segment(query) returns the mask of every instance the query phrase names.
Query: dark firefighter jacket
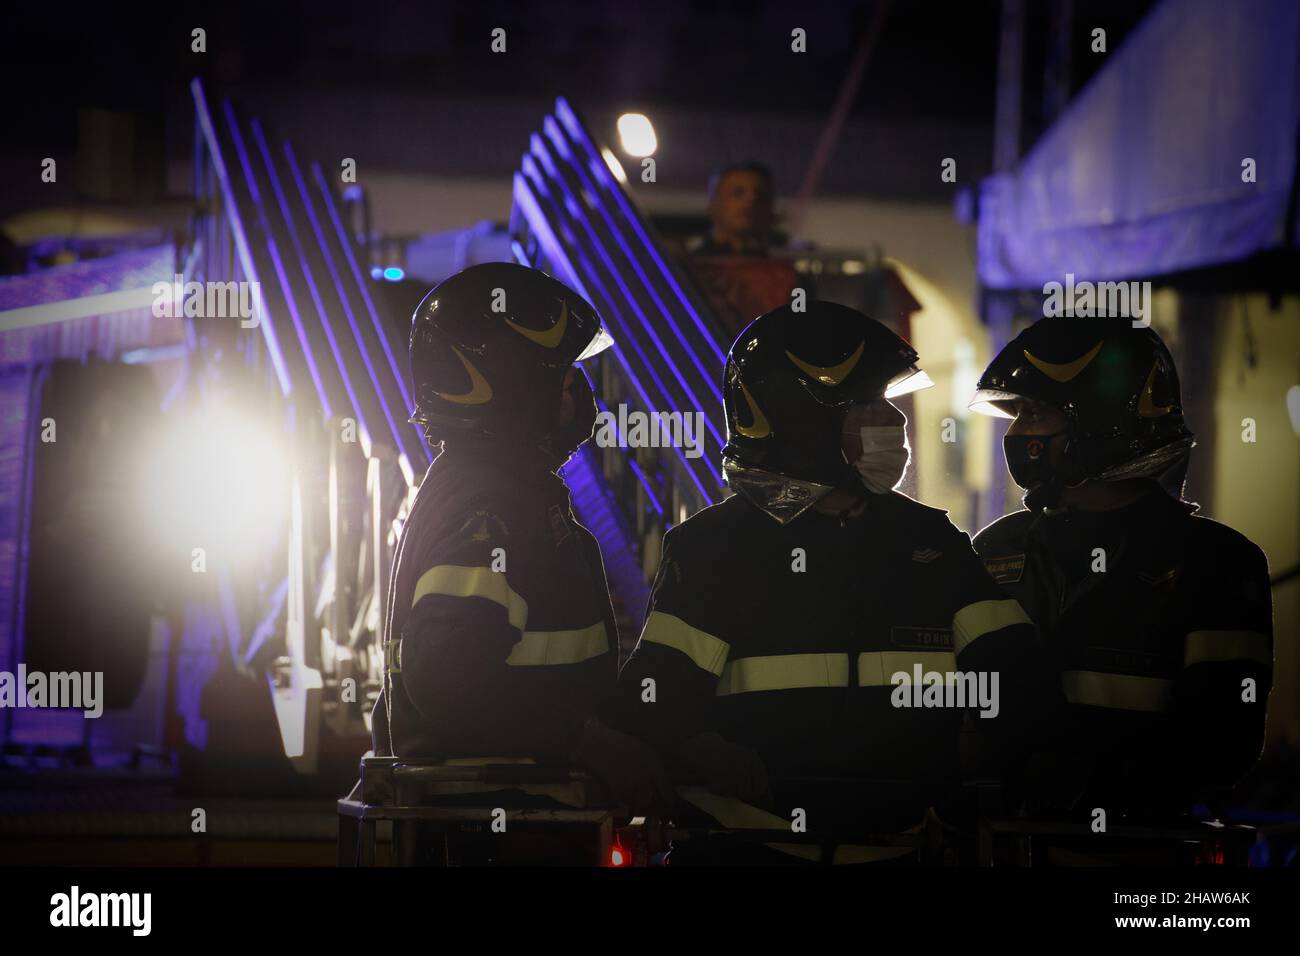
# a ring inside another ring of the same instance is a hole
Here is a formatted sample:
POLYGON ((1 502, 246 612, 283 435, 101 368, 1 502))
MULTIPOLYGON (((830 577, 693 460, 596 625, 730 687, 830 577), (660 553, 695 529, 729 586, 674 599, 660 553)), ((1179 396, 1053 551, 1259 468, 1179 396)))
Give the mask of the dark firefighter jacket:
POLYGON ((1045 809, 1066 809, 1086 793, 1090 805, 1153 806, 1200 792, 1207 794, 1232 786, 1255 761, 1261 749, 1272 666, 1272 616, 1266 556, 1253 543, 1227 526, 1193 514, 1194 507, 1155 492, 1122 509, 1108 512, 1013 513, 997 521, 976 536, 975 546, 991 573, 1038 624, 1055 699, 1052 715, 1045 720, 1043 750, 1034 761, 1039 803, 1045 809))
POLYGON ((598 543, 572 515, 567 489, 559 476, 498 449, 474 447, 469 451, 448 450, 430 466, 401 535, 393 569, 383 629, 388 677, 374 712, 375 753, 428 757, 530 757, 547 762, 568 763, 584 723, 613 685, 617 669, 617 635, 598 543))
MULTIPOLYGON (((621 676, 606 721, 653 743, 669 756, 681 742, 707 730, 757 751, 766 767, 775 804, 762 818, 789 827, 794 807, 805 810, 808 833, 846 826, 906 827, 958 779, 960 726, 973 707, 895 707, 893 675, 902 673, 1000 670, 998 717, 972 723, 1004 726, 1025 716, 1018 695, 1020 654, 1035 641, 1027 615, 994 585, 965 536, 943 513, 894 493, 873 497, 861 516, 845 519, 809 510, 783 527, 738 494, 669 530, 643 633, 621 676)), ((754 826, 742 803, 732 819, 715 807, 705 809, 726 826, 754 826)))

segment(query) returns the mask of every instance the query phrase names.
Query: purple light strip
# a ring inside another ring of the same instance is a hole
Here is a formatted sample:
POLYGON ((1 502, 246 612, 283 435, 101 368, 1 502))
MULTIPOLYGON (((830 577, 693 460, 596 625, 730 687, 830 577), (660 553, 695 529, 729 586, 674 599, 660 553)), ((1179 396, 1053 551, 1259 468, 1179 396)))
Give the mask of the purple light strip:
MULTIPOLYGON (((16 577, 14 601, 10 618, 11 629, 8 635, 9 671, 16 674, 18 664, 25 654, 26 630, 32 523, 34 478, 36 455, 32 453, 39 423, 35 416, 51 369, 50 364, 42 364, 28 369, 25 415, 27 419, 20 460, 23 473, 20 507, 18 513, 16 577)), ((14 711, 5 707, 4 741, 12 739, 15 722, 14 711)))
MULTIPOLYGON (((391 413, 383 400, 383 395, 367 350, 356 325, 356 317, 352 311, 352 305, 343 289, 343 283, 334 262, 334 256, 330 254, 329 247, 317 216, 302 170, 298 164, 298 159, 289 143, 283 143, 286 164, 289 164, 289 172, 298 188, 298 194, 307 213, 307 220, 311 226, 318 250, 325 261, 325 267, 334 283, 334 292, 343 308, 343 315, 347 317, 347 322, 364 363, 386 419, 393 432, 394 441, 399 433, 391 413)), ((373 433, 364 417, 364 408, 352 390, 352 386, 348 383, 348 394, 365 429, 373 438, 373 433)), ((330 344, 334 349, 334 357, 337 361, 345 383, 351 381, 340 348, 334 345, 334 335, 330 332, 330 344)), ((329 321, 326 319, 324 306, 317 306, 321 311, 321 321, 330 329, 329 321)), ((312 281, 313 296, 315 294, 316 281, 312 281)))
MULTIPOLYGON (((655 509, 662 515, 663 510, 646 476, 642 470, 636 463, 633 455, 629 455, 626 459, 648 496, 655 509)), ((601 411, 614 415, 613 424, 616 440, 622 443, 623 437, 619 430, 617 417, 604 400, 597 398, 597 405, 601 411)))
POLYGON ((301 239, 272 158, 261 124, 257 119, 252 119, 251 127, 265 166, 283 218, 298 257, 300 269, 306 281, 308 289, 353 411, 369 436, 370 430, 366 423, 363 408, 358 400, 347 372, 346 365, 331 325, 301 239))
POLYGON ((628 456, 627 461, 631 469, 638 479, 645 490, 652 506, 659 515, 663 516, 665 512, 657 497, 650 488, 648 478, 632 456, 628 456))
MULTIPOLYGON (((588 298, 592 298, 584 283, 575 270, 569 257, 544 216, 527 180, 521 172, 514 175, 514 199, 520 206, 543 247, 550 262, 563 263, 576 290, 588 298)), ((653 409, 654 405, 639 378, 629 364, 616 340, 609 350, 618 361, 647 409, 653 409)), ((673 449, 683 464, 684 469, 700 492, 703 500, 711 502, 715 499, 705 488, 680 449, 673 449)))
MULTIPOLYGON (((191 83, 191 89, 195 102, 197 118, 207 142, 207 152, 217 174, 226 211, 226 218, 234 234, 235 243, 245 275, 252 281, 258 281, 250 247, 230 181, 200 79, 196 78, 191 83)), ((261 302, 264 313, 259 323, 283 395, 288 396, 292 390, 292 380, 268 308, 261 302)))
POLYGON ((625 600, 637 607, 645 607, 649 597, 649 589, 636 555, 637 547, 634 534, 627 528, 620 509, 608 489, 600 479, 588 449, 583 448, 568 461, 561 472, 566 482, 573 489, 575 506, 579 517, 597 539, 604 554, 611 585, 623 595, 625 600))
MULTIPOLYGON (((630 334, 630 325, 617 305, 617 300, 610 294, 598 271, 592 268, 589 260, 584 251, 575 243, 575 249, 582 258, 592 282, 597 285, 602 300, 607 304, 606 313, 617 318, 620 331, 639 357, 654 383, 658 386, 666 411, 671 398, 671 391, 660 377, 649 357, 634 335, 630 334)), ((531 174, 537 190, 550 199, 545 179, 538 170, 532 156, 527 155, 523 158, 522 167, 525 174, 531 174)), ((699 402, 688 390, 688 398, 699 402)), ((650 405, 646 411, 655 410, 655 406, 650 405)), ((612 272, 612 263, 607 263, 612 272)))
MULTIPOLYGON (((606 252, 587 216, 580 211, 580 205, 556 169, 540 137, 534 133, 530 140, 532 154, 547 168, 552 178, 570 201, 565 204, 572 219, 579 223, 587 234, 589 242, 604 262, 623 294, 623 300, 629 303, 640 321, 640 325, 667 362, 673 374, 696 409, 705 412, 705 421, 720 449, 724 444, 721 435, 688 381, 671 357, 670 352, 656 332, 654 326, 623 278, 622 272, 606 252)), ((677 337, 697 365, 705 382, 709 381, 691 347, 678 332, 677 337)), ((632 264, 645 285, 649 287, 648 278, 633 259, 632 264)), ((721 393, 715 397, 721 406, 721 393)), ((554 125, 548 116, 546 122, 554 125)))
POLYGON ((646 232, 640 215, 631 204, 621 186, 616 181, 565 97, 557 97, 555 113, 569 133, 570 137, 587 151, 593 167, 598 170, 597 178, 603 181, 607 192, 612 193, 647 250, 694 321, 701 334, 715 353, 720 365, 725 364, 725 356, 712 333, 706 326, 668 265, 659 254, 656 246, 646 232))
POLYGON ((400 430, 381 386, 369 351, 366 347, 350 300, 347 294, 335 260, 330 250, 300 167, 290 144, 286 142, 283 146, 291 173, 295 180, 321 253, 334 285, 335 291, 370 379, 374 391, 391 432, 393 441, 400 444, 400 430))
MULTIPOLYGON (((671 393, 634 336, 626 333, 628 325, 617 306, 617 300, 610 296, 598 271, 594 269, 584 249, 579 244, 573 244, 573 252, 578 258, 590 282, 582 283, 586 289, 595 284, 599 299, 594 299, 605 304, 604 314, 617 318, 618 329, 638 355, 653 381, 658 387, 666 409, 671 393)), ((674 448, 676 453, 703 494, 703 485, 681 450, 674 448)), ((524 174, 531 172, 540 181, 536 164, 531 156, 525 154, 522 164, 524 174)), ((634 381, 637 381, 620 345, 616 355, 634 381)), ((546 195, 546 182, 542 180, 534 185, 546 195)), ((647 402, 646 411, 654 411, 656 406, 647 402)), ((713 500, 705 493, 705 500, 713 500)), ((540 212, 540 203, 536 207, 540 212)))
POLYGON ((314 358, 276 242, 273 236, 260 192, 257 186, 250 159, 237 123, 230 101, 223 102, 223 109, 258 217, 263 231, 266 244, 297 334, 300 345, 325 416, 332 419, 332 410, 314 358))
MULTIPOLYGON (((575 244, 574 251, 581 261, 591 282, 597 285, 600 298, 608 305, 604 312, 617 317, 620 326, 626 326, 626 322, 600 277, 599 272, 593 268, 584 251, 575 244)), ((555 205, 555 201, 547 188, 546 179, 541 174, 531 156, 524 155, 521 166, 532 190, 538 193, 555 205)), ((671 391, 659 376, 646 354, 633 336, 628 335, 622 340, 631 344, 647 369, 652 380, 658 387, 661 397, 666 399, 671 395, 671 391)), ((652 410, 657 406, 649 404, 646 410, 652 410)), ((540 212, 540 202, 536 205, 540 212)))
MULTIPOLYGON (((703 365, 693 344, 689 342, 653 283, 627 242, 622 228, 609 213, 605 204, 599 204, 599 209, 607 227, 620 247, 659 311, 665 318, 711 392, 719 408, 723 402, 720 388, 715 381, 717 371, 710 373, 703 365)), ((582 165, 573 155, 555 119, 549 116, 542 123, 547 136, 568 162, 583 187, 596 194, 599 190, 588 176, 582 165)), ((711 337, 706 337, 706 342, 718 356, 719 366, 725 362, 711 337)), ((724 443, 711 420, 712 416, 707 416, 710 429, 721 447, 724 443)), ((653 326, 647 324, 647 329, 652 330, 653 326)))
MULTIPOLYGON (((552 262, 562 264, 572 285, 583 295, 589 299, 594 298, 555 235, 531 192, 531 187, 520 173, 516 173, 514 178, 515 184, 515 199, 525 209, 525 215, 547 252, 547 258, 552 262)), ((652 409, 656 406, 627 361, 616 337, 609 349, 624 368, 646 408, 652 409)))
MULTIPOLYGON (((414 408, 414 403, 403 374, 392 351, 387 331, 381 321, 354 255, 344 227, 335 205, 332 192, 325 180, 320 165, 313 162, 312 167, 313 175, 322 194, 341 246, 388 362, 394 381, 407 408, 414 408)), ((419 437, 417 444, 419 448, 424 449, 423 434, 416 425, 411 425, 412 429, 419 437)))

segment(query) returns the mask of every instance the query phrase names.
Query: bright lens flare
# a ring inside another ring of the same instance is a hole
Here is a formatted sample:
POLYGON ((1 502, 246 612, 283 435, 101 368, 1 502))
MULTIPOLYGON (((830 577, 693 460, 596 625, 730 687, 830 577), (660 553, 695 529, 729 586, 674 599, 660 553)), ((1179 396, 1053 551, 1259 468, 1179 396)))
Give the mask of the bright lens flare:
POLYGON ((657 148, 657 139, 653 126, 646 115, 639 113, 625 113, 618 118, 617 126, 623 150, 630 155, 636 157, 645 157, 653 155, 657 148))
POLYGON ((288 527, 290 461, 285 452, 285 439, 256 419, 245 419, 226 411, 213 409, 188 418, 166 431, 156 453, 146 466, 147 508, 159 537, 166 546, 222 551, 233 557, 252 558, 272 547, 288 527))

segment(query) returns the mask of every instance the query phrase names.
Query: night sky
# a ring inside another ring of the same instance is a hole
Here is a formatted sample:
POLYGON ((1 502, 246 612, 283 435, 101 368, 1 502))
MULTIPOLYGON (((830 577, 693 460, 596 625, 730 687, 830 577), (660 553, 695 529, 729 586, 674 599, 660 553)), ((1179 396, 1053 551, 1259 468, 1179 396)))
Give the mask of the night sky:
MULTIPOLYGON (((603 99, 742 111, 784 111, 818 115, 828 114, 859 37, 884 0, 849 2, 713 2, 673 0, 565 0, 540 5, 511 2, 442 3, 245 2, 218 4, 97 4, 53 18, 46 4, 14 4, 6 9, 0 56, 9 92, 3 150, 25 152, 36 137, 46 151, 73 146, 78 105, 161 113, 184 98, 185 83, 196 74, 231 88, 301 87, 392 90, 500 97, 580 93, 589 104, 603 99), (488 50, 490 30, 498 25, 508 30, 510 69, 488 50), (788 57, 790 28, 807 29, 810 57, 788 57), (190 52, 190 30, 197 25, 208 30, 208 54, 190 52)), ((995 0, 892 0, 852 112, 870 118, 993 121, 1000 4, 995 0)), ((1087 49, 1093 26, 1107 28, 1111 52, 1152 5, 1148 0, 1082 0, 1075 4, 1070 87, 1076 91, 1105 60, 1087 49)), ((1051 4, 1028 2, 1026 22, 1024 112, 1030 136, 1040 127, 1042 77, 1051 4)))

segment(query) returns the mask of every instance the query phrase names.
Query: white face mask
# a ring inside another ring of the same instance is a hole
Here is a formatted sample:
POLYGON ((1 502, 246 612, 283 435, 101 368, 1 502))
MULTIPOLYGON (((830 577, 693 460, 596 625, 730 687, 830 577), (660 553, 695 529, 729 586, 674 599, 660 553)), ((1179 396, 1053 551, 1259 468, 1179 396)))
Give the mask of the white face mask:
POLYGON ((900 482, 906 470, 910 454, 905 428, 901 426, 860 427, 862 455, 853 463, 867 489, 874 494, 887 494, 900 482))

